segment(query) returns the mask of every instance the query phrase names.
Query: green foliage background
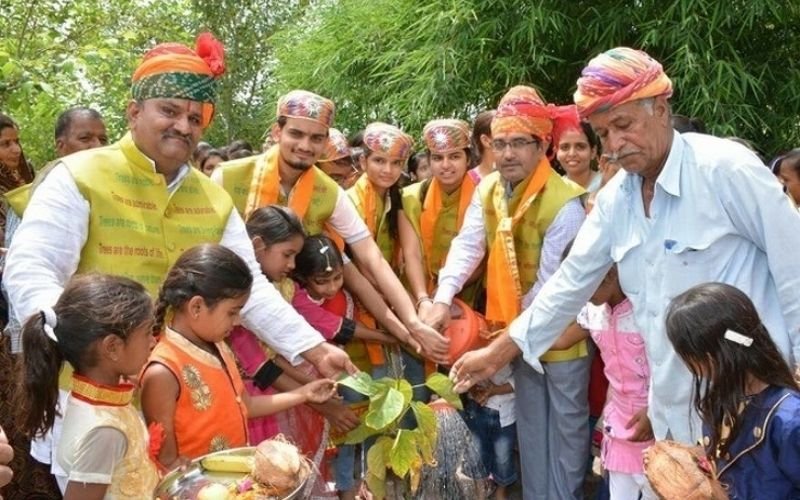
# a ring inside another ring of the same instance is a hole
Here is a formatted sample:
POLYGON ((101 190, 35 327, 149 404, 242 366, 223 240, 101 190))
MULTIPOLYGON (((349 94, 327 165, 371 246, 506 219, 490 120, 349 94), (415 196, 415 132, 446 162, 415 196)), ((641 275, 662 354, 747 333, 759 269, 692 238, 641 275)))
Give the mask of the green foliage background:
POLYGON ((258 146, 273 117, 276 98, 290 88, 306 88, 334 98, 339 108, 337 124, 350 133, 377 119, 397 123, 415 135, 430 118, 452 116, 469 119, 482 110, 493 106, 508 87, 522 82, 536 86, 550 103, 569 103, 581 68, 594 54, 620 44, 643 48, 662 62, 675 83, 674 112, 703 118, 711 131, 719 135, 736 135, 750 140, 769 156, 800 144, 800 95, 799 30, 800 2, 772 0, 674 0, 520 1, 516 0, 242 0, 176 0, 170 3, 153 0, 4 0, 0 22, 0 110, 20 122, 25 153, 39 167, 52 157, 52 132, 55 116, 64 108, 78 104, 96 105, 106 116, 114 138, 126 128, 123 115, 131 72, 144 51, 161 41, 191 42, 201 29, 211 29, 226 45, 228 66, 215 121, 205 139, 219 145, 241 137, 258 146))

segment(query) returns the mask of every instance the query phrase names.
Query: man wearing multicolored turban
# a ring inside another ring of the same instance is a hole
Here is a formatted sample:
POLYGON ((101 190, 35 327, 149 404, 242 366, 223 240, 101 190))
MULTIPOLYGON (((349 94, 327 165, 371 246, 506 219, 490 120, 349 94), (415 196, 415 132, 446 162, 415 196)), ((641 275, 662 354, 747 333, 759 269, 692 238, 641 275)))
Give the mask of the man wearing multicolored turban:
POLYGON ((317 164, 319 168, 335 181, 338 185, 344 189, 350 188, 357 178, 359 171, 355 166, 354 161, 347 137, 340 131, 335 128, 329 128, 329 134, 328 143, 323 154, 317 164))
MULTIPOLYGON (((72 154, 61 159, 35 191, 10 249, 4 275, 10 300, 19 318, 24 319, 54 305, 68 279, 75 273, 98 272, 127 276, 142 283, 154 297, 169 268, 186 249, 202 243, 219 243, 234 250, 247 261, 255 279, 250 299, 242 312, 243 323, 282 355, 296 362, 305 357, 327 375, 355 369, 344 352, 330 345, 288 305, 262 275, 242 220, 226 192, 188 164, 192 151, 212 117, 216 80, 224 70, 222 45, 209 34, 201 34, 195 50, 179 44, 161 44, 147 53, 133 75, 132 100, 127 107, 130 131, 113 145, 72 154)), ((41 461, 50 462, 55 473, 63 477, 48 439, 34 444, 32 454, 41 461)), ((141 494, 131 493, 142 498, 153 493, 143 481, 141 494)), ((69 374, 61 387, 69 388, 69 374)))
POLYGON ((333 101, 305 90, 294 90, 281 97, 278 102, 275 122, 270 130, 276 144, 262 155, 222 163, 211 177, 232 196, 236 209, 246 218, 253 210, 269 204, 277 204, 291 208, 300 218, 307 232, 312 235, 325 232, 341 246, 348 245, 357 266, 346 265, 346 283, 351 272, 362 270, 365 275, 374 276, 377 287, 403 323, 399 325, 394 316, 378 312, 380 304, 375 303, 375 293, 370 297, 359 297, 376 317, 386 318, 382 325, 400 339, 424 351, 425 355, 435 360, 446 360, 447 340, 420 321, 407 294, 373 239, 368 228, 341 187, 316 166, 326 148, 335 113, 333 101))
POLYGON ((736 286, 751 297, 766 328, 790 365, 800 360, 800 267, 795 250, 800 247, 800 219, 773 176, 752 151, 732 141, 696 133, 680 134, 672 129, 669 101, 673 88, 660 63, 642 51, 621 47, 604 52, 590 61, 578 81, 575 101, 581 116, 589 122, 600 137, 604 154, 622 168, 599 193, 595 207, 577 236, 568 258, 524 313, 509 327, 514 343, 477 353, 453 368, 461 389, 486 377, 501 362, 521 352, 529 363, 541 371, 539 359, 592 295, 612 265, 616 263, 621 287, 633 306, 636 322, 645 339, 651 374, 649 408, 630 421, 635 441, 649 438, 651 425, 656 439, 670 438, 690 445, 697 442, 702 427, 692 405, 693 377, 675 352, 665 332, 665 312, 672 298, 703 282, 722 282, 736 286))
MULTIPOLYGON (((444 266, 439 272, 438 287, 431 314, 425 318, 431 325, 443 325, 449 317, 449 307, 453 298, 464 286, 468 278, 487 256, 487 319, 500 327, 508 326, 532 300, 557 269, 564 249, 577 232, 586 215, 580 199, 584 189, 564 179, 553 170, 546 156, 553 127, 553 107, 546 104, 534 88, 519 85, 509 90, 499 103, 492 125, 492 147, 497 171, 483 179, 467 211, 459 234, 453 241, 444 266)), ((586 392, 589 366, 586 343, 582 342, 565 351, 547 352, 548 376, 542 376, 525 363, 517 361, 514 374, 523 483, 526 498, 566 498, 581 489, 589 441, 587 421, 588 413, 586 392), (565 393, 576 397, 561 397, 565 393), (558 477, 555 482, 547 478, 558 477)))

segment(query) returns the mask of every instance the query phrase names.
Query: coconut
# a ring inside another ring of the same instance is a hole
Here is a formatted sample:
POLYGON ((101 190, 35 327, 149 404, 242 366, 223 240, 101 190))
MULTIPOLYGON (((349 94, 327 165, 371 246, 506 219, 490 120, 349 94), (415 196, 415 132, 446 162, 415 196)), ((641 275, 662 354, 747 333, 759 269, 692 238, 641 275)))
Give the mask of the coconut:
POLYGON ((286 440, 283 435, 279 434, 275 438, 263 441, 256 448, 252 475, 255 481, 275 491, 278 496, 290 492, 299 486, 308 474, 309 469, 305 459, 298 448, 286 440))
POLYGON ((202 488, 198 493, 196 500, 229 500, 234 498, 234 497, 225 485, 218 483, 209 483, 202 488))
POLYGON ((727 500, 728 496, 724 488, 717 479, 713 466, 706 458, 701 448, 688 446, 680 443, 669 441, 659 441, 646 450, 644 463, 646 476, 653 490, 658 494, 659 498, 666 500, 727 500))

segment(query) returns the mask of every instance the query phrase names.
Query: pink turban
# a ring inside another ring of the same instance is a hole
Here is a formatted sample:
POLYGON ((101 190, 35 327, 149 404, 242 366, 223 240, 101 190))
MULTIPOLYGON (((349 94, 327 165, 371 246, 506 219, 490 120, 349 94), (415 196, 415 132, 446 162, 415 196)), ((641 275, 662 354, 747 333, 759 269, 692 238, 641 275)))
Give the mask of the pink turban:
POLYGON ((636 100, 664 95, 668 97, 672 96, 672 82, 665 74, 660 63, 644 52, 626 47, 619 47, 607 51, 593 58, 583 70, 577 82, 577 89, 574 95, 574 99, 579 115, 584 118, 597 111, 606 111, 621 104, 636 100))

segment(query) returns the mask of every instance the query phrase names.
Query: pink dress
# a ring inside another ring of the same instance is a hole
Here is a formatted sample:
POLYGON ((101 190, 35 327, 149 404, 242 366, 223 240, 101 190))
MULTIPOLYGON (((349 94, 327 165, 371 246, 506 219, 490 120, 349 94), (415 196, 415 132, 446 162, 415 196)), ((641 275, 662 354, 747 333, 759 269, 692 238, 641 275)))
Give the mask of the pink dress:
POLYGON ((599 306, 587 304, 578 316, 578 323, 584 328, 588 329, 599 350, 605 365, 604 371, 609 383, 609 394, 603 414, 604 437, 602 443, 601 456, 605 470, 630 474, 639 474, 643 473, 642 453, 646 448, 652 445, 654 441, 634 442, 627 440, 633 435, 635 428, 625 429, 626 425, 637 412, 647 407, 650 373, 645 350, 644 341, 634 320, 632 305, 627 299, 613 308, 606 304, 599 306))

